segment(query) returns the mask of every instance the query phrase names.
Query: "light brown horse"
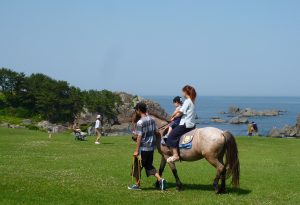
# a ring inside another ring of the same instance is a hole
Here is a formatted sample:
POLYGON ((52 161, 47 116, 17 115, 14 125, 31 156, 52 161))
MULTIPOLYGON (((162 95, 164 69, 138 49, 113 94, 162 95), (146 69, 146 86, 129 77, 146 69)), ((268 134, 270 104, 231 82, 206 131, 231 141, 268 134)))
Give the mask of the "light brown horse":
MULTIPOLYGON (((216 176, 214 180, 213 185, 216 193, 224 193, 226 185, 226 178, 232 176, 232 183, 235 188, 239 186, 240 171, 240 167, 238 155, 238 150, 236 142, 234 136, 230 132, 211 127, 206 127, 193 130, 190 135, 193 135, 192 148, 190 149, 180 149, 180 157, 181 161, 196 161, 205 158, 210 164, 216 168, 216 176), (221 186, 218 185, 221 178, 221 186)), ((159 171, 161 177, 167 163, 167 159, 172 155, 171 150, 167 146, 161 145, 161 138, 166 132, 166 126, 162 125, 163 121, 154 116, 156 123, 159 128, 159 134, 157 134, 157 148, 162 157, 160 166, 159 171)), ((182 190, 182 184, 179 178, 175 163, 168 163, 176 180, 176 186, 177 190, 182 190)), ((157 181, 157 187, 159 184, 157 181)))

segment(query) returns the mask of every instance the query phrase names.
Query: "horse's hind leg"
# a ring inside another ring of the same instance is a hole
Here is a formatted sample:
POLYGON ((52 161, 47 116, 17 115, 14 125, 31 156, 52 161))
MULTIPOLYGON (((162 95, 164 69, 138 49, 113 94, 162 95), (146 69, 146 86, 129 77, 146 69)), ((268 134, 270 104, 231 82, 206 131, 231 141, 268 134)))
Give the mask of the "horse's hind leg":
POLYGON ((219 193, 225 193, 226 189, 226 171, 227 171, 225 166, 221 174, 221 187, 219 191, 219 193))
POLYGON ((222 190, 222 186, 220 190, 219 188, 219 182, 221 175, 223 172, 225 168, 223 161, 224 160, 220 160, 214 157, 208 157, 210 158, 206 158, 209 163, 216 168, 217 172, 216 176, 214 180, 213 185, 214 188, 216 193, 221 193, 222 190))
MULTIPOLYGON (((159 174, 162 178, 162 175, 164 171, 166 164, 166 159, 162 156, 159 170, 159 174)), ((156 188, 159 188, 160 186, 159 181, 156 181, 156 185, 155 183, 156 188)))

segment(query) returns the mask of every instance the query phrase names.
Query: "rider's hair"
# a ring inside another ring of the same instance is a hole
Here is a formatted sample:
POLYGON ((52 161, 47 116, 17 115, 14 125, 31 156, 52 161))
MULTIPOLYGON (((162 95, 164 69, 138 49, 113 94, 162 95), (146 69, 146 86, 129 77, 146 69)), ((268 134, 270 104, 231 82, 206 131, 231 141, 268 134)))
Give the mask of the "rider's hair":
POLYGON ((182 99, 180 96, 176 96, 173 100, 173 103, 179 103, 181 106, 183 104, 182 99))
POLYGON ((186 93, 191 99, 194 103, 197 95, 197 94, 195 89, 193 89, 195 88, 189 85, 187 85, 183 87, 182 91, 186 93))

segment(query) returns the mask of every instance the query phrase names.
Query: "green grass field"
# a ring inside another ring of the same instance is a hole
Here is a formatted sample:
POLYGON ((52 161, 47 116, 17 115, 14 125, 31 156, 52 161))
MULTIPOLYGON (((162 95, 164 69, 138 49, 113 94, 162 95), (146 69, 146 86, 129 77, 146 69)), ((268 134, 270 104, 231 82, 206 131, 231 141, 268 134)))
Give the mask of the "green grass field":
MULTIPOLYGON (((241 186, 239 190, 232 189, 229 184, 227 194, 221 195, 215 195, 211 185, 216 171, 204 160, 192 163, 178 163, 178 171, 184 186, 184 191, 178 193, 175 189, 173 176, 167 166, 164 177, 169 181, 169 189, 164 192, 155 190, 153 186, 154 178, 146 178, 143 172, 142 191, 133 192, 126 190, 131 180, 129 175, 131 159, 134 144, 129 137, 104 137, 100 146, 94 145, 92 136, 87 142, 74 141, 70 134, 56 135, 50 140, 44 132, 0 128, 0 204, 52 204, 175 204, 300 204, 300 140, 288 139, 253 138, 241 137, 237 139, 240 154, 241 172, 241 186)), ((160 157, 156 153, 155 165, 158 169, 160 157)))

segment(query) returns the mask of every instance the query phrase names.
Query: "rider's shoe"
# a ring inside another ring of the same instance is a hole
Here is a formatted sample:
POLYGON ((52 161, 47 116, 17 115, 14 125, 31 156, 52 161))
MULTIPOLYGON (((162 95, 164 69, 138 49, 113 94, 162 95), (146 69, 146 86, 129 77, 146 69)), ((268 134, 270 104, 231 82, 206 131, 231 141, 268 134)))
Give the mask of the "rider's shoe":
POLYGON ((169 157, 167 160, 168 163, 172 163, 180 160, 179 159, 179 158, 172 156, 173 157, 169 157))
POLYGON ((135 184, 136 185, 128 186, 128 190, 141 190, 140 186, 139 186, 135 184))

